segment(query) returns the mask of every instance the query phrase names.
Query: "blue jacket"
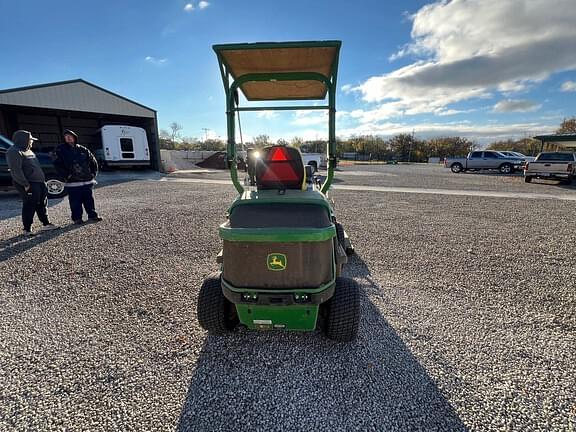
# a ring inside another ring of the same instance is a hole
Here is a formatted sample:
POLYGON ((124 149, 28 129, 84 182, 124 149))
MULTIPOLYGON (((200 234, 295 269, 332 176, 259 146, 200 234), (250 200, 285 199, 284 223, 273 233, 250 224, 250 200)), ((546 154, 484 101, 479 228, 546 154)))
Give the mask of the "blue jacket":
POLYGON ((76 144, 73 147, 67 144, 61 144, 55 151, 55 156, 54 165, 59 175, 69 183, 90 181, 94 179, 98 172, 98 164, 93 154, 86 147, 76 144))

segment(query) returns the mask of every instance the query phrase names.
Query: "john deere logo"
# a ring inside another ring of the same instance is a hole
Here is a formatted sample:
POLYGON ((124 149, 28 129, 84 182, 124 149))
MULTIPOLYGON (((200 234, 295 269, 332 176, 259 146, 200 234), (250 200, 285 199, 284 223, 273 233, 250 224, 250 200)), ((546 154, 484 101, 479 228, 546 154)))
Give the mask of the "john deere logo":
POLYGON ((286 255, 279 253, 274 253, 267 256, 267 266, 268 270, 275 271, 282 271, 286 269, 287 261, 286 255))

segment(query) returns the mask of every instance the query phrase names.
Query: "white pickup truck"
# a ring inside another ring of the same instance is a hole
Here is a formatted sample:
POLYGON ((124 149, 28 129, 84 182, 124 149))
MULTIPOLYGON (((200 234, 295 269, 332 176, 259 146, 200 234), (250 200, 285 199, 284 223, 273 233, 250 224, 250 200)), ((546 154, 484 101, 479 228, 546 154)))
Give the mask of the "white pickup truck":
POLYGON ((320 167, 326 167, 326 155, 319 153, 302 153, 302 156, 304 165, 309 165, 313 167, 316 173, 320 167))
POLYGON ((533 178, 546 179, 552 179, 561 180, 570 185, 573 179, 576 175, 576 154, 571 152, 544 152, 539 154, 533 162, 526 163, 524 167, 524 179, 526 183, 530 183, 533 178))

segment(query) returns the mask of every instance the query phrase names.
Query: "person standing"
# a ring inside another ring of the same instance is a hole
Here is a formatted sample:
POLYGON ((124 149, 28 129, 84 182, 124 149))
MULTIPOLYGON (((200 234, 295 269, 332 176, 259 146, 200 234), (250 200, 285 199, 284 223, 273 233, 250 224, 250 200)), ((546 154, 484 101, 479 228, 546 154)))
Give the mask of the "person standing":
POLYGON ((102 220, 95 210, 95 204, 93 196, 93 187, 98 170, 98 164, 93 154, 85 147, 78 144, 78 137, 76 133, 70 130, 64 130, 64 139, 65 143, 58 146, 55 152, 55 156, 54 165, 58 173, 65 179, 71 212, 71 218, 75 224, 83 224, 83 207, 86 212, 88 217, 88 221, 94 222, 98 222, 102 220))
POLYGON ((31 149, 33 141, 37 140, 29 131, 19 130, 13 134, 12 139, 14 145, 10 147, 6 153, 6 158, 14 186, 22 198, 22 217, 24 236, 31 236, 35 235, 31 229, 35 213, 43 225, 40 231, 47 231, 59 228, 50 223, 47 214, 47 200, 48 192, 45 181, 45 175, 35 154, 31 149))

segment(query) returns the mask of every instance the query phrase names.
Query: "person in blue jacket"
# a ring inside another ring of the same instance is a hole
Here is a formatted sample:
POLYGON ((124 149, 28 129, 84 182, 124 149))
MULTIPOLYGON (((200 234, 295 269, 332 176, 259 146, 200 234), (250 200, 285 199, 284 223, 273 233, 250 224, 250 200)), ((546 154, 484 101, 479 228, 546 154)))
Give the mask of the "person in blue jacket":
POLYGON ((70 130, 64 130, 64 137, 65 144, 61 144, 56 150, 54 163, 55 167, 58 172, 66 182, 66 187, 68 195, 71 212, 71 218, 75 224, 83 224, 83 207, 86 212, 88 217, 88 221, 95 222, 101 221, 102 219, 95 210, 95 204, 93 194, 93 188, 98 171, 98 164, 93 154, 85 147, 78 144, 78 137, 76 133, 70 130))

